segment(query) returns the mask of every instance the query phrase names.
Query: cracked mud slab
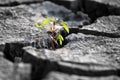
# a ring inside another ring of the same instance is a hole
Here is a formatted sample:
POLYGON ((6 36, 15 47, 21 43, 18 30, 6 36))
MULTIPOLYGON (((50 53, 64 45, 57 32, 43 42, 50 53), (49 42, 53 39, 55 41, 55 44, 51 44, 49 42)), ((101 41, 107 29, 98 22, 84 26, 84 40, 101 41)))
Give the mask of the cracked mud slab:
POLYGON ((119 32, 120 34, 120 25, 119 27, 120 23, 120 16, 106 16, 99 18, 95 21, 96 22, 88 26, 84 26, 82 29, 92 30, 93 31, 97 31, 103 33, 107 33, 116 35, 120 35, 119 32))
MULTIPOLYGON (((80 54, 84 54, 83 53, 79 51, 78 55, 77 52, 67 49, 57 49, 59 50, 52 51, 45 49, 37 49, 30 47, 25 47, 24 50, 25 51, 23 57, 23 62, 27 63, 31 63, 33 66, 33 71, 32 76, 33 74, 33 79, 40 79, 46 76, 49 72, 54 71, 65 73, 71 75, 69 74, 79 75, 77 76, 82 76, 87 77, 85 76, 90 76, 94 78, 97 77, 98 80, 100 75, 103 79, 107 76, 113 77, 111 76, 113 75, 118 76, 118 80, 119 80, 119 66, 114 63, 111 63, 111 61, 106 61, 105 58, 102 58, 99 56, 97 59, 94 55, 94 59, 92 56, 95 54, 93 54, 90 56, 89 57, 90 53, 86 54, 86 56, 80 54), (104 61, 100 61, 105 59, 106 63, 104 61), (39 71, 37 72, 36 73, 36 68, 39 71), (35 74, 38 74, 42 76, 38 76, 35 74), (107 64, 107 62, 110 62, 110 64, 107 64), (99 59, 98 58, 102 60, 96 61, 99 59), (28 56, 28 58, 25 57, 28 56), (39 72, 40 71, 42 72, 39 72)), ((59 78, 57 79, 59 80, 59 78)), ((112 80, 112 78, 110 79, 112 80)))

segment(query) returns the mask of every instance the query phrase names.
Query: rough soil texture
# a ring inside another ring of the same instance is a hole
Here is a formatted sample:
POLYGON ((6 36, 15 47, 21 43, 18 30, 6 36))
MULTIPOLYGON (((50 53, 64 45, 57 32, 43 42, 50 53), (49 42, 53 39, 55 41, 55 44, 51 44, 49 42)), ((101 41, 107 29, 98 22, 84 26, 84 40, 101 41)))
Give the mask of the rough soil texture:
POLYGON ((58 0, 57 2, 53 0, 49 1, 37 0, 0 0, 0 80, 120 80, 120 36, 120 7, 119 0, 67 0, 61 1, 63 0, 58 0), (70 27, 70 31, 69 35, 63 32, 62 34, 65 39, 62 46, 55 49, 57 50, 51 50, 51 43, 48 35, 45 30, 40 30, 35 27, 35 22, 39 20, 40 21, 44 20, 46 16, 52 17, 53 16, 58 18, 67 22, 70 27), (70 6, 66 6, 66 2, 68 2, 70 6), (68 7, 66 8, 62 6, 68 7))

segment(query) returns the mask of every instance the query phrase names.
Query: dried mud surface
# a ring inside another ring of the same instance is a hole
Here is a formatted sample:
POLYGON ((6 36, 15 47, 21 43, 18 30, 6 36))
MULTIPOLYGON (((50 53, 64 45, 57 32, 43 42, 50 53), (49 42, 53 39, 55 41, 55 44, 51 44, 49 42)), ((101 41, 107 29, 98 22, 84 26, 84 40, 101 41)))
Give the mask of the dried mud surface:
POLYGON ((120 80, 120 74, 119 76, 120 70, 120 29, 120 1, 118 0, 63 0, 65 1, 59 0, 57 2, 54 0, 49 1, 39 0, 0 0, 0 80, 120 80), (65 40, 63 43, 63 46, 54 50, 49 49, 51 43, 45 43, 48 38, 47 33, 43 30, 38 29, 35 27, 35 23, 37 20, 41 20, 45 19, 45 16, 54 16, 63 20, 67 22, 70 27, 70 34, 63 33, 65 40), (39 44, 35 42, 37 38, 41 38, 39 44))

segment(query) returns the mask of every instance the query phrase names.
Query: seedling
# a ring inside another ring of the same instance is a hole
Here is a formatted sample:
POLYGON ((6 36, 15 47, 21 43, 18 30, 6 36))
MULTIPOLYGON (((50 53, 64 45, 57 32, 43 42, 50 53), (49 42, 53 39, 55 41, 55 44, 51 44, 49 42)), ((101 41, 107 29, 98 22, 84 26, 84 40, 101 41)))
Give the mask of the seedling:
POLYGON ((54 16, 53 18, 47 18, 40 23, 40 22, 37 22, 35 24, 37 28, 39 28, 39 29, 45 29, 48 32, 52 33, 50 34, 50 38, 51 38, 51 45, 52 45, 52 48, 54 50, 55 48, 54 44, 56 43, 56 44, 58 44, 62 46, 64 39, 60 32, 63 28, 67 33, 69 33, 69 27, 68 24, 65 22, 64 21, 61 21, 55 18, 54 16), (59 41, 57 42, 57 41, 59 41), (59 43, 58 43, 59 42, 59 43))

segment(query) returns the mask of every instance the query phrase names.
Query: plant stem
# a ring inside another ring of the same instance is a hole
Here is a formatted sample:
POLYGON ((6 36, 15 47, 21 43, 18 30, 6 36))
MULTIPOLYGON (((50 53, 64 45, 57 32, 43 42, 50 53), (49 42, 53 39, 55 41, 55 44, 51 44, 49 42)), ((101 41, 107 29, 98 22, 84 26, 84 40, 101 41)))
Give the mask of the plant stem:
POLYGON ((52 35, 52 49, 55 50, 54 43, 54 35, 55 31, 54 30, 55 26, 55 22, 53 22, 52 31, 51 29, 52 35))
POLYGON ((52 49, 54 50, 55 49, 54 46, 54 32, 52 30, 52 49))

